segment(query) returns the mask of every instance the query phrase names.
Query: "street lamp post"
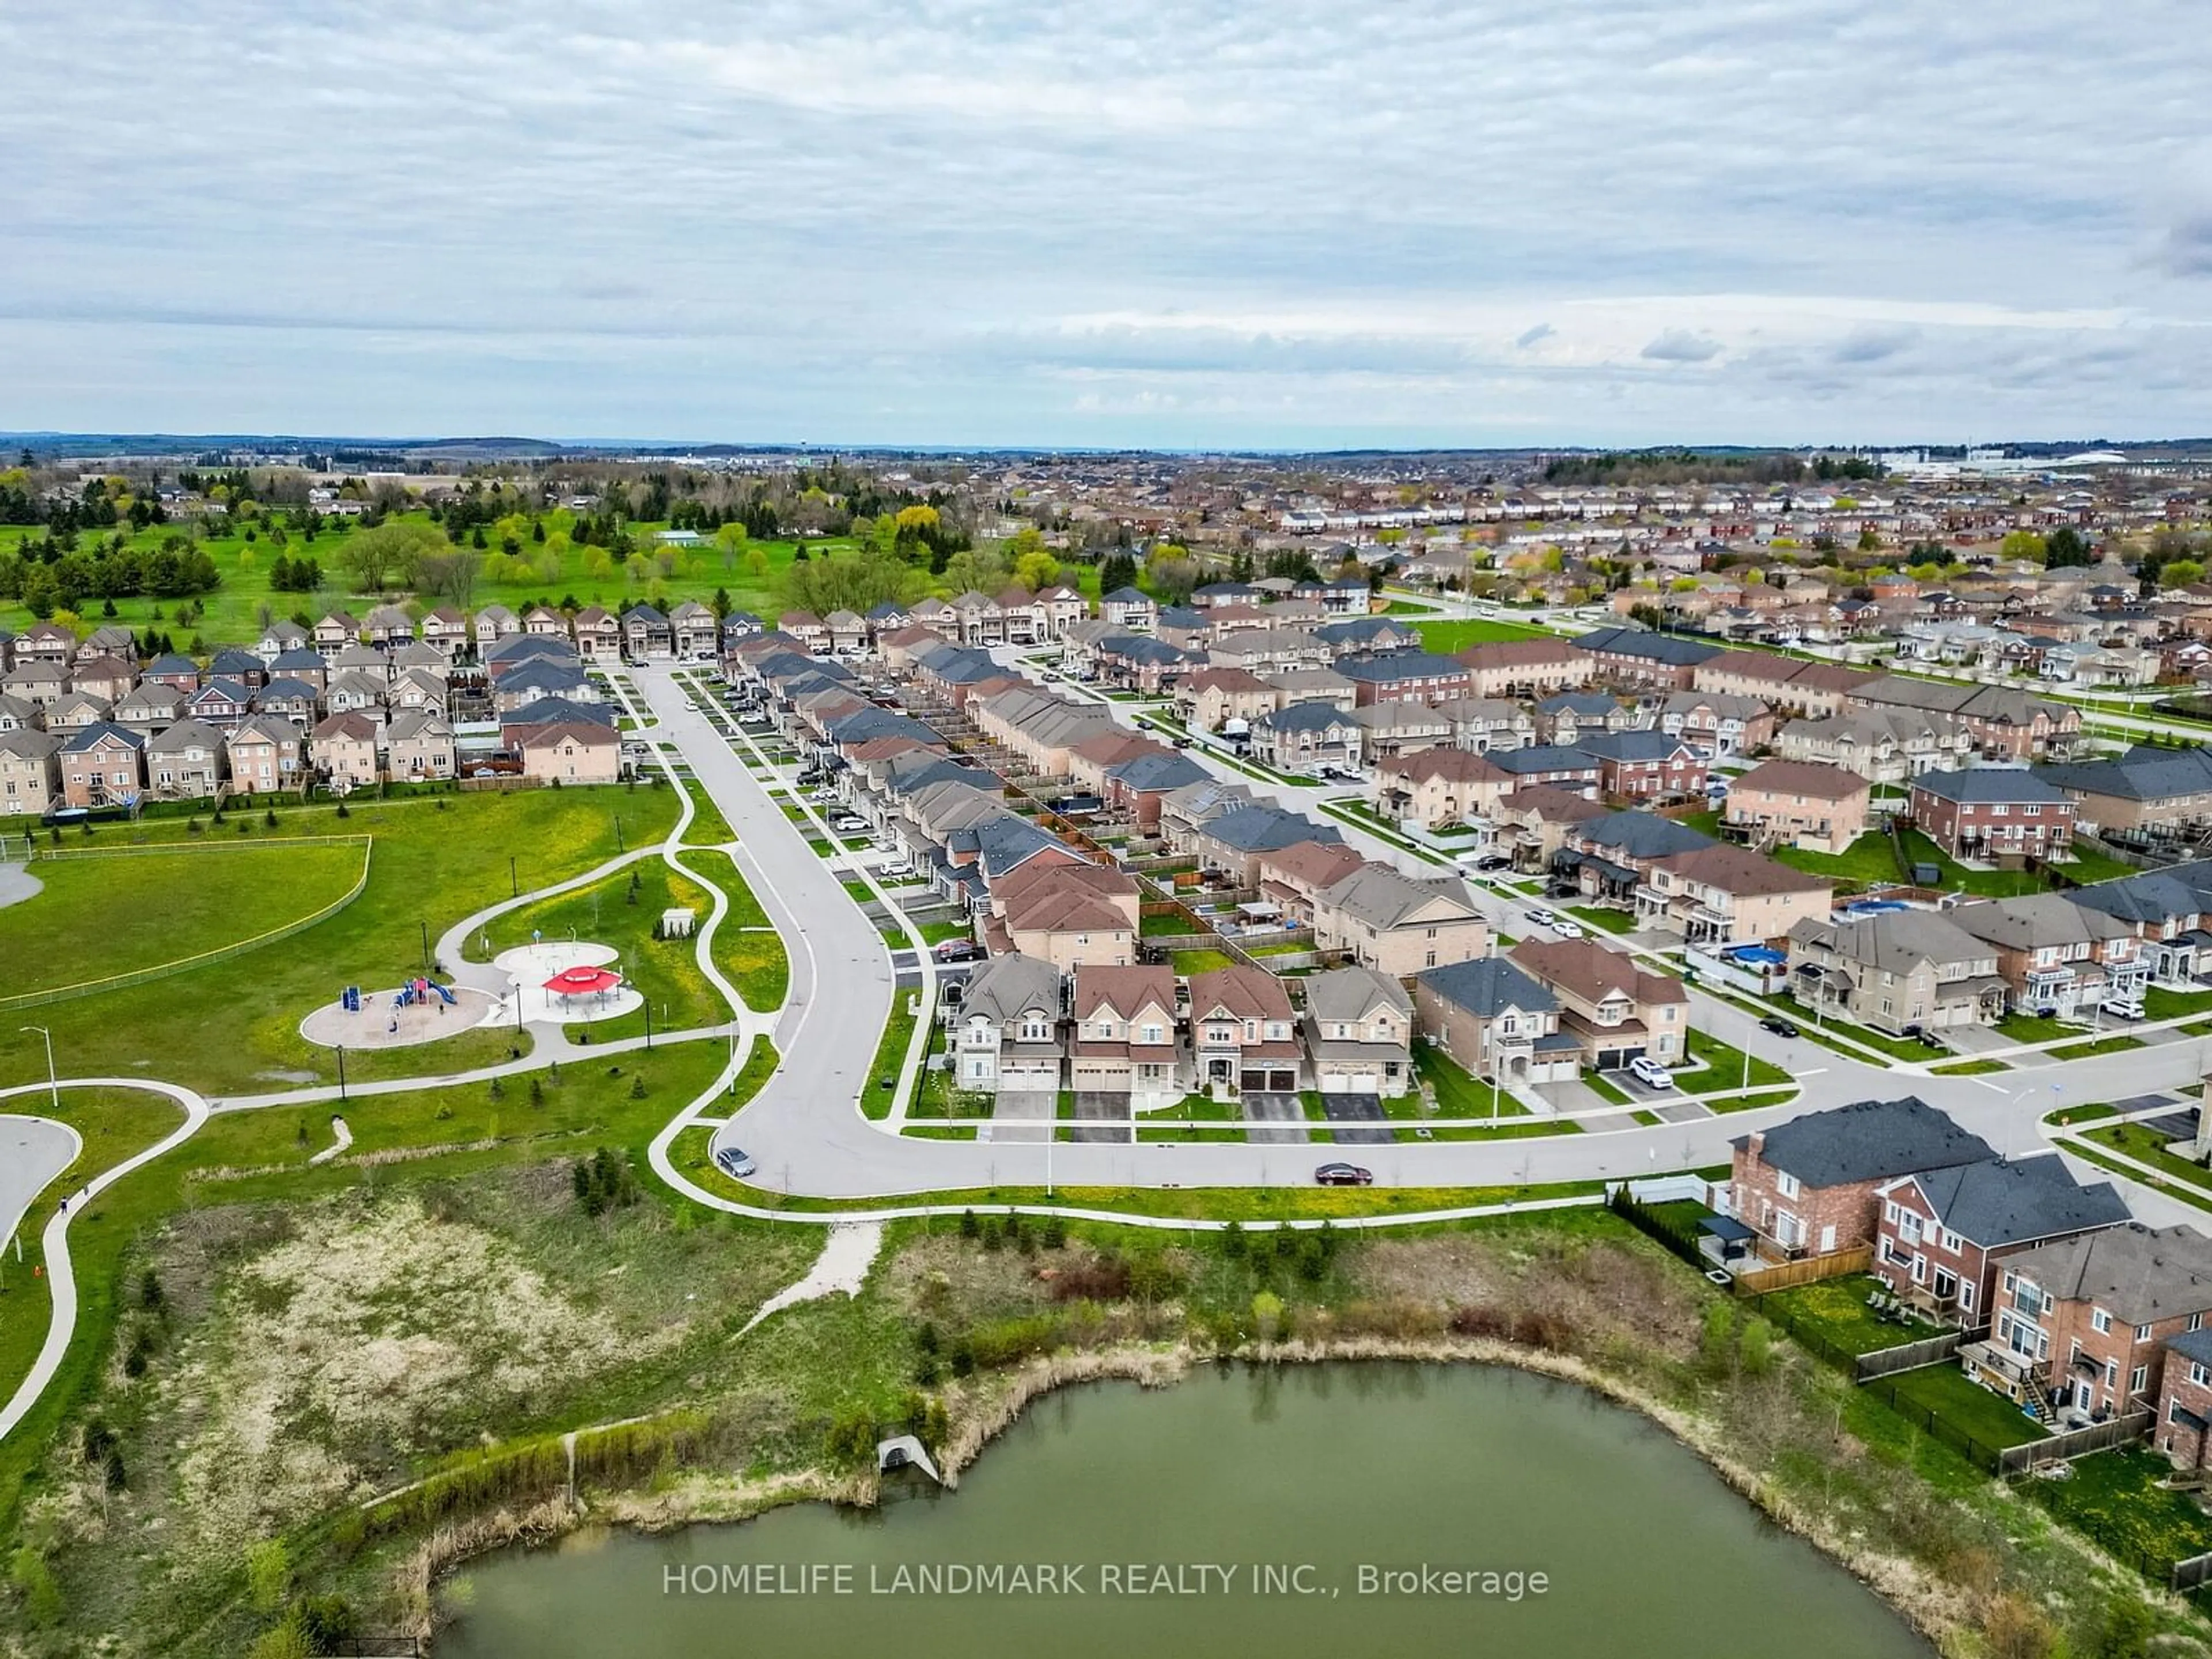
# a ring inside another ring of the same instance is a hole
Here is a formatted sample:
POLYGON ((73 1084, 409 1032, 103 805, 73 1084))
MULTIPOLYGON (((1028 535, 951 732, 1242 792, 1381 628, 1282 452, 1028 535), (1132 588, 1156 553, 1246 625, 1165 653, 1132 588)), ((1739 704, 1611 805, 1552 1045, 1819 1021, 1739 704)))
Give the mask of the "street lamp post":
POLYGON ((58 1115, 59 1111, 58 1084, 50 1029, 45 1027, 27 1025, 20 1029, 26 1032, 36 1031, 41 1036, 44 1042, 49 1075, 51 1104, 58 1115))
POLYGON ((338 1084, 342 1104, 346 1102, 347 1097, 347 1083, 345 1072, 344 1054, 343 1045, 337 1045, 336 1049, 338 1073, 338 1084))

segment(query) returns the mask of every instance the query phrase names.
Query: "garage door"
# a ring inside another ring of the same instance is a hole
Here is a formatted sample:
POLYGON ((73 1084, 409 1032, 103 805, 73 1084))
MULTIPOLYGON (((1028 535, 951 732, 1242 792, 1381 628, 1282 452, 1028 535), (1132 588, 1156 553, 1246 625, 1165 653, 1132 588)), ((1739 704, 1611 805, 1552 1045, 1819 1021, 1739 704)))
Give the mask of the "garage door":
POLYGON ((1352 1078, 1350 1089, 1354 1092, 1374 1094, 1380 1093, 1378 1080, 1373 1074, 1362 1074, 1352 1078))
POLYGON ((1287 1092, 1295 1091, 1297 1086, 1295 1068, 1272 1069, 1267 1073, 1268 1080, 1266 1088, 1277 1092, 1287 1092))
POLYGON ((1268 1074, 1264 1069, 1249 1068, 1243 1071, 1240 1077, 1240 1086, 1246 1090, 1267 1091, 1269 1087, 1268 1074))

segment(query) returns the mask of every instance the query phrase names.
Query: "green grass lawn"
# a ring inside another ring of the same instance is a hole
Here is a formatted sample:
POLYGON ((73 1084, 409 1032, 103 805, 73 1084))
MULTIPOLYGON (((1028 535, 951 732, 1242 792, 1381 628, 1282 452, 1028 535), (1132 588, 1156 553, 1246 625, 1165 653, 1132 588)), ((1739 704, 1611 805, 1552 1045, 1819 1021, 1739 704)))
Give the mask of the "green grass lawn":
MULTIPOLYGON (((642 860, 592 885, 507 913, 468 941, 471 959, 488 962, 503 951, 530 943, 536 933, 549 940, 568 938, 610 946, 619 953, 614 966, 649 1004, 653 1030, 667 1031, 719 1024, 728 1018, 726 1008, 698 967, 692 938, 655 940, 652 933, 664 908, 688 907, 702 921, 712 908, 706 889, 672 872, 657 860, 642 860)), ((646 1009, 570 1030, 595 1042, 643 1034, 647 1027, 646 1009)))
POLYGON ((2144 993, 2145 1017, 2151 1021, 2174 1019, 2212 1009, 2212 990, 2183 993, 2151 986, 2144 993))
MULTIPOLYGON (((1780 862, 1806 872, 1863 885, 1904 881, 1887 836, 1869 830, 1843 854, 1832 855, 1784 847, 1776 848, 1771 855, 1780 862)), ((1970 869, 1955 862, 1920 831, 1906 829, 1902 837, 1909 862, 1936 864, 1941 872, 1938 885, 1946 891, 1963 891, 1985 896, 2010 896, 2045 890, 2050 884, 2040 873, 2021 871, 1970 869)))
POLYGON ((1954 1360, 1906 1371, 1868 1386, 1887 1402, 1894 1393, 1893 1409, 1911 1420, 1917 1412, 1932 1413, 1954 1430, 1994 1450, 2047 1437, 2039 1425, 2009 1401, 1968 1380, 1954 1360))
POLYGON ((1522 639, 1549 637, 1543 630, 1523 624, 1495 619, 1465 618, 1415 623, 1427 650, 1449 654, 1478 644, 1522 639))
POLYGON ((917 1018, 908 1006, 911 993, 902 988, 894 989, 894 1006, 879 1043, 871 1071, 865 1080, 861 1097, 864 1112, 872 1121, 889 1115, 897 1097, 896 1084, 902 1068, 917 1018), (882 1086, 884 1079, 890 1079, 891 1087, 882 1086))
POLYGON ((1142 915, 1139 921, 1139 937, 1146 939, 1160 938, 1194 933, 1202 931, 1194 921, 1179 914, 1164 913, 1142 915))
POLYGON ((1176 974, 1185 976, 1233 966, 1233 959, 1222 951, 1209 949, 1176 951, 1171 955, 1171 964, 1176 974))
MULTIPOLYGON (((206 952, 242 943, 300 921, 342 897, 362 875, 369 848, 359 839, 328 842, 305 838, 285 813, 273 831, 258 814, 240 814, 254 827, 247 839, 221 829, 137 849, 125 847, 121 829, 64 839, 58 855, 34 862, 40 890, 8 912, 7 925, 35 929, 40 948, 16 957, 7 989, 9 994, 54 990, 186 962, 206 952)), ((346 829, 316 813, 317 830, 346 829)))
POLYGON ((2058 1520, 2090 1538, 2124 1562, 2141 1565, 2162 1582, 2161 1566, 2212 1550, 2212 1522, 2191 1494, 2164 1489, 2161 1483, 2172 1472, 2166 1459, 2153 1450, 2130 1446, 2099 1453, 2072 1462, 2070 1477, 2063 1481, 2030 1480, 2026 1487, 2058 1520))
POLYGON ((1943 1327, 1916 1317, 1910 1326, 1878 1319, 1866 1304, 1868 1295, 1885 1291, 1876 1279, 1868 1274, 1853 1274, 1777 1291, 1759 1298, 1760 1310, 1775 1310, 1778 1316, 1812 1328, 1821 1337, 1855 1354, 1873 1352, 1940 1334, 1943 1327))
POLYGON ((2082 1028, 2079 1024, 2047 1017, 2016 1012, 2005 1015, 1995 1028, 2002 1035, 2019 1043, 2041 1045, 2079 1036, 2082 1028))
MULTIPOLYGON (((782 595, 797 544, 789 541, 753 541, 741 552, 713 546, 671 551, 665 565, 652 538, 665 524, 634 522, 628 526, 648 568, 640 579, 598 561, 603 550, 553 543, 549 535, 565 522, 560 513, 540 514, 549 532, 548 544, 522 543, 522 559, 544 567, 498 580, 499 567, 489 558, 465 609, 501 603, 520 615, 535 602, 599 605, 613 611, 647 599, 663 608, 686 599, 710 601, 718 588, 726 591, 733 605, 773 620, 784 608, 782 595)), ((240 525, 235 532, 195 542, 213 558, 222 586, 200 599, 205 615, 188 623, 178 620, 184 601, 136 598, 117 599, 115 620, 141 632, 151 626, 170 633, 181 651, 195 635, 207 646, 251 643, 259 636, 263 608, 279 618, 303 613, 312 620, 341 608, 358 617, 402 586, 372 593, 350 591, 343 554, 354 530, 325 529, 312 542, 289 532, 287 545, 276 545, 268 526, 240 525), (278 556, 316 561, 325 572, 325 587, 313 594, 274 592, 267 574, 278 556)), ((168 534, 191 532, 190 526, 171 523, 134 533, 119 526, 133 548, 156 549, 168 534)), ((19 633, 33 619, 21 605, 0 605, 0 625, 19 633)), ((43 531, 0 526, 0 552, 12 552, 20 542, 43 535, 43 531)), ((810 556, 818 558, 850 549, 848 540, 810 541, 810 556)), ((92 599, 82 623, 87 628, 108 620, 92 599)), ((428 514, 417 512, 392 517, 428 523, 428 514)))
MULTIPOLYGON (((350 804, 343 819, 328 806, 287 811, 282 834, 368 834, 375 838, 367 888, 354 903, 305 931, 249 952, 149 984, 100 993, 41 1008, 35 1024, 51 1026, 61 1068, 82 1075, 158 1075, 222 1097, 337 1079, 335 1054, 300 1036, 299 1021, 350 984, 386 990, 421 969, 423 941, 472 911, 521 890, 553 884, 667 834, 677 811, 674 790, 645 787, 448 794, 350 804)), ((505 1034, 477 1031, 409 1048, 348 1054, 349 1075, 362 1079, 439 1072, 505 1055, 505 1034)), ((0 1082, 26 1082, 46 1075, 39 1038, 0 1021, 0 1082)), ((160 819, 100 831, 99 842, 149 846, 188 839, 182 820, 160 819)))
POLYGON ((2197 1188, 2212 1191, 2212 1171, 2168 1152, 2166 1139, 2144 1124, 2130 1122, 2089 1128, 2084 1132, 2087 1139, 2103 1145, 2197 1188))
POLYGON ((2143 1039, 2131 1035, 2119 1034, 2052 1048, 2048 1052, 2053 1060, 2068 1060, 2089 1058, 2136 1049, 2146 1046, 2143 1039))
POLYGON ((1976 1076, 2003 1072, 2010 1068, 2005 1061, 1988 1059, 1978 1059, 1936 1066, 1930 1068, 1931 1074, 1941 1076, 1976 1076))
POLYGON ((695 816, 684 832, 684 842, 686 845, 718 847, 738 840, 734 830, 703 786, 692 779, 683 780, 684 788, 694 804, 695 816))
POLYGON ((1705 1069, 1675 1072, 1676 1087, 1687 1094, 1702 1095, 1743 1088, 1772 1088, 1792 1084, 1794 1080, 1784 1068, 1758 1056, 1750 1057, 1747 1084, 1745 1052, 1693 1027, 1686 1035, 1686 1046, 1691 1060, 1703 1062, 1705 1069))
POLYGON ((1526 1115, 1525 1109, 1503 1091, 1497 1091, 1493 1105, 1493 1089, 1489 1080, 1473 1076, 1454 1059, 1430 1043, 1416 1043, 1413 1053, 1417 1078, 1433 1086, 1440 1117, 1476 1119, 1526 1115))
POLYGON ((1638 922, 1632 913, 1618 909, 1593 907, 1570 907, 1566 914, 1595 929, 1617 935, 1626 934, 1635 930, 1638 922))

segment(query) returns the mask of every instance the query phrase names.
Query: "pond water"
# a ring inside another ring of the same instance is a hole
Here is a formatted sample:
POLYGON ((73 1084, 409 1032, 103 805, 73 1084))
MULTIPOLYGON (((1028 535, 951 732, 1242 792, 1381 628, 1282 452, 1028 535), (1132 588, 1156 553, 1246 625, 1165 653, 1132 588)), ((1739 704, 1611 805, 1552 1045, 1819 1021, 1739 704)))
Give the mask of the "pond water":
POLYGON ((935 1659, 988 1652, 1051 1654, 1053 1659, 1155 1659, 1257 1651, 1280 1659, 1481 1652, 1562 1659, 1698 1659, 1785 1638, 1793 1659, 1929 1659, 1932 1650, 1850 1574, 1766 1522, 1694 1455, 1644 1419, 1575 1387, 1504 1369, 1340 1364, 1276 1369, 1212 1368, 1163 1392, 1114 1383, 1061 1391, 1040 1401, 969 1470, 954 1494, 896 1479, 882 1510, 862 1515, 815 1504, 659 1536, 591 1531, 544 1552, 507 1552, 475 1563, 449 1587, 437 1659, 607 1659, 880 1653, 935 1659))

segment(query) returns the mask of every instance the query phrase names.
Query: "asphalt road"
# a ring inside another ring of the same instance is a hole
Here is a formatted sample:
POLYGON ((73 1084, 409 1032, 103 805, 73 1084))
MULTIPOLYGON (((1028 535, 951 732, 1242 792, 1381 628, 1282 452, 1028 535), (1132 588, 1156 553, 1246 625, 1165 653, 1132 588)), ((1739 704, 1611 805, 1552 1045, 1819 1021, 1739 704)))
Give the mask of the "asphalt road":
POLYGON ((42 1117, 0 1116, 0 1248, 7 1245, 37 1194, 75 1159, 82 1142, 76 1133, 67 1126, 42 1117))
MULTIPOLYGON (((885 943, 791 820, 661 666, 635 672, 640 693, 662 724, 654 735, 674 744, 742 839, 741 866, 791 948, 793 1000, 776 1024, 783 1065, 715 1143, 741 1145, 759 1164, 758 1184, 812 1197, 860 1198, 1047 1181, 1046 1146, 904 1139, 860 1116, 857 1097, 890 1008, 892 983, 885 943)), ((1728 1161, 1731 1139, 1810 1110, 1860 1099, 1917 1093, 2002 1150, 2022 1154, 2043 1145, 2035 1121, 2055 1107, 2162 1089, 2194 1090, 2206 1066, 2208 1042, 2197 1038, 2067 1064, 2039 1064, 1984 1078, 1931 1077, 1923 1066, 1862 1064, 1803 1038, 1788 1042, 1762 1030, 1750 1014, 1693 992, 1697 1024, 1724 1041, 1774 1061, 1799 1079, 1802 1094, 1784 1106, 1588 1134, 1497 1141, 1415 1142, 1375 1148, 1370 1159, 1377 1184, 1478 1187, 1626 1177, 1728 1161)), ((1282 1147, 1206 1142, 1061 1145, 1051 1152, 1049 1176, 1061 1184, 1112 1186, 1305 1184, 1312 1170, 1297 1152, 1282 1147)), ((1517 935, 1531 931, 1517 899, 1478 890, 1485 914, 1517 935)), ((1255 784, 1255 787, 1333 823, 1317 810, 1323 791, 1255 784)), ((1338 825, 1352 845, 1400 863, 1410 857, 1351 825, 1338 825)), ((2157 1200, 2139 1189, 2137 1208, 2154 1221, 2195 1213, 2157 1200)))

